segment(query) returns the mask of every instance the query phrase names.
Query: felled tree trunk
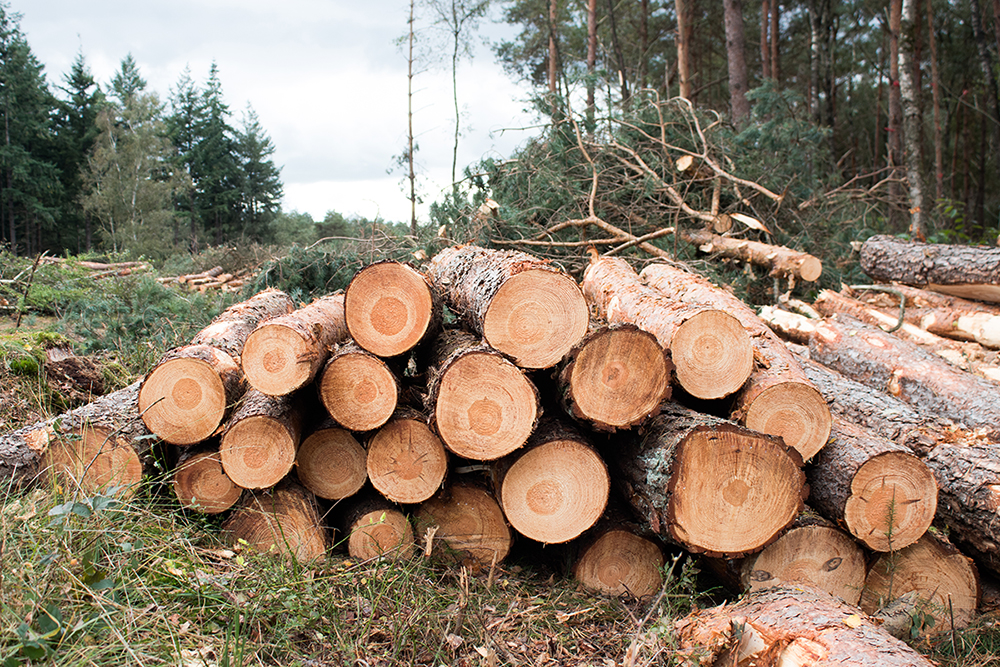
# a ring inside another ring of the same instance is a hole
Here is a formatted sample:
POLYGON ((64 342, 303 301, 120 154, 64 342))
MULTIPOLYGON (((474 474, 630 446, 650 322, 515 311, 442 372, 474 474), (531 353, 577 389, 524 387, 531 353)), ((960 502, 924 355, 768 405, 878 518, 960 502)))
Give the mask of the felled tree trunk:
POLYGON ((316 384, 321 401, 328 414, 345 429, 361 432, 373 430, 381 426, 391 417, 397 406, 399 394, 399 384, 396 375, 386 362, 352 342, 335 347, 316 384))
POLYGON ((610 256, 592 260, 585 271, 582 285, 585 297, 599 315, 611 324, 630 323, 654 335, 661 346, 669 351, 674 368, 673 373, 677 383, 692 396, 705 399, 721 398, 735 392, 746 383, 753 368, 753 349, 747 333, 738 320, 720 309, 704 303, 683 303, 669 295, 659 293, 642 284, 637 274, 625 260, 610 256))
POLYGON ((261 324, 247 338, 242 354, 242 368, 250 385, 268 395, 277 396, 289 394, 312 382, 326 361, 333 346, 348 337, 344 313, 344 294, 337 294, 317 299, 292 313, 275 318, 261 324))
POLYGON ((482 484, 466 479, 451 483, 417 508, 415 515, 418 541, 430 541, 430 552, 440 554, 454 553, 461 559, 470 559, 478 563, 487 565, 503 561, 509 552, 512 541, 512 535, 499 504, 493 494, 482 484))
POLYGON ((879 437, 839 418, 834 420, 831 441, 817 456, 807 469, 811 505, 832 520, 843 523, 854 536, 872 550, 885 552, 898 550, 913 543, 923 535, 933 522, 937 506, 938 489, 934 476, 925 463, 906 447, 879 437))
POLYGON ((653 532, 693 552, 719 557, 740 557, 760 550, 773 541, 791 524, 801 511, 806 492, 801 455, 776 438, 743 428, 731 422, 695 412, 668 401, 660 415, 650 421, 643 437, 621 438, 613 451, 606 452, 609 462, 617 473, 613 478, 634 511, 653 532))
POLYGON ((704 228, 681 232, 680 236, 687 242, 697 245, 702 252, 717 254, 770 269, 769 276, 780 278, 791 277, 809 282, 817 280, 822 273, 822 264, 818 257, 782 246, 777 246, 748 240, 719 236, 704 228))
POLYGON ((288 295, 276 290, 265 290, 248 300, 234 305, 227 309, 208 326, 195 336, 190 345, 169 351, 145 378, 139 392, 139 410, 148 428, 166 441, 178 445, 189 445, 204 441, 214 433, 223 421, 229 407, 235 404, 245 389, 244 377, 239 365, 244 344, 247 338, 262 321, 292 312, 294 305, 288 295))
POLYGON ((752 664, 763 667, 933 667, 933 663, 903 642, 879 628, 871 619, 858 614, 856 608, 816 588, 800 584, 793 584, 753 593, 735 604, 726 604, 695 612, 675 623, 675 629, 683 665, 712 665, 723 666, 752 664))
POLYGON ((298 478, 302 484, 320 498, 337 500, 351 496, 360 491, 367 479, 366 451, 350 431, 340 428, 332 419, 328 418, 318 425, 302 442, 297 452, 295 464, 298 478))
POLYGON ((611 596, 629 596, 639 599, 649 599, 659 591, 663 582, 662 570, 665 563, 664 555, 657 539, 642 535, 639 531, 622 522, 606 522, 602 519, 591 532, 581 538, 582 543, 573 565, 573 577, 589 590, 611 596))
POLYGON ((346 291, 346 325, 354 341, 364 349, 380 357, 398 357, 431 338, 441 326, 443 302, 424 274, 405 264, 390 260, 369 264, 354 275, 346 291))
POLYGON ((292 556, 301 562, 306 563, 322 558, 325 554, 328 542, 326 531, 321 521, 319 509, 313 494, 300 485, 286 480, 270 490, 246 492, 222 526, 223 535, 236 547, 245 546, 260 553, 292 556))
POLYGON ((446 303, 467 325, 493 347, 511 357, 521 368, 538 369, 553 367, 587 333, 589 319, 587 304, 575 280, 551 264, 522 252, 489 250, 473 246, 456 246, 439 251, 431 260, 428 269, 429 278, 445 297, 446 303))
POLYGON ((407 518, 396 505, 375 493, 361 493, 341 502, 337 509, 339 517, 338 524, 347 537, 347 549, 350 556, 362 561, 383 558, 394 560, 403 560, 410 557, 414 548, 414 537, 412 528, 407 518))
POLYGON ((994 248, 940 244, 932 244, 902 241, 888 235, 875 235, 866 240, 861 249, 860 260, 862 270, 876 281, 889 283, 894 281, 956 296, 994 302, 1000 301, 1000 249, 994 248))
POLYGON ((561 401, 566 412, 577 419, 588 423, 597 430, 610 431, 639 425, 658 410, 660 404, 670 396, 669 376, 673 367, 668 356, 652 334, 643 331, 631 324, 596 328, 568 353, 560 367, 558 378, 561 401))
POLYGON ((172 483, 175 494, 181 505, 196 512, 213 515, 221 513, 233 507, 240 499, 243 489, 232 481, 224 471, 217 444, 186 448, 182 451, 174 468, 172 483))
POLYGON ((395 415, 372 436, 367 445, 367 465, 368 477, 377 491, 391 501, 402 504, 416 504, 429 499, 443 484, 448 468, 448 457, 444 445, 428 426, 424 417, 413 409, 398 409, 395 415))
POLYGON ((737 395, 731 418, 756 431, 780 437, 808 460, 826 444, 831 428, 830 411, 820 392, 808 380, 794 356, 749 307, 733 295, 718 288, 702 277, 662 264, 652 264, 643 269, 641 276, 650 286, 683 302, 710 303, 734 316, 749 333, 754 347, 755 366, 749 380, 737 395))
POLYGON ((225 472, 235 484, 248 489, 261 489, 273 486, 283 479, 292 469, 301 437, 303 417, 299 401, 290 396, 270 397, 256 390, 249 390, 233 414, 222 437, 220 448, 221 461, 225 472))

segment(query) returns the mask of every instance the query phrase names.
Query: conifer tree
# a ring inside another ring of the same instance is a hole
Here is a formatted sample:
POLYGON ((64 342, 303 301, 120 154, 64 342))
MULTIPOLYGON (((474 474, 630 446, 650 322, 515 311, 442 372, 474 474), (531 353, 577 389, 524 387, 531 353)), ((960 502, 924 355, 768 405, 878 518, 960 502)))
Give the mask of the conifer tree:
POLYGON ((250 238, 268 239, 272 232, 272 224, 280 209, 280 201, 283 195, 283 186, 280 176, 280 168, 275 165, 272 159, 275 149, 274 144, 261 125, 254 109, 249 104, 242 118, 242 126, 236 136, 236 147, 239 160, 240 174, 239 201, 242 235, 250 238))

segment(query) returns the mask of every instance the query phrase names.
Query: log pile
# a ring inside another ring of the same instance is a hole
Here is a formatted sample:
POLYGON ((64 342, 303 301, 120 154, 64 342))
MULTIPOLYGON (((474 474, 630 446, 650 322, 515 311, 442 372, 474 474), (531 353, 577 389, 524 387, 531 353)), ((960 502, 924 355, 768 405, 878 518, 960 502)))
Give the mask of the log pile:
POLYGON ((637 274, 624 260, 594 257, 580 284, 557 267, 524 253, 460 246, 439 252, 423 270, 394 262, 375 262, 357 273, 345 292, 295 308, 286 296, 270 290, 230 309, 183 347, 171 351, 113 407, 95 402, 83 413, 0 436, 0 470, 20 485, 54 467, 62 431, 106 411, 96 451, 160 439, 174 464, 171 480, 180 503, 191 511, 227 514, 223 531, 238 544, 311 561, 339 542, 356 558, 404 558, 422 551, 492 568, 506 557, 515 541, 564 545, 583 586, 611 594, 652 595, 658 589, 665 550, 679 548, 706 558, 742 591, 805 581, 874 612, 905 594, 923 604, 938 604, 940 594, 964 605, 955 623, 971 620, 979 594, 974 562, 957 552, 970 544, 978 565, 998 570, 1000 535, 994 526, 999 494, 964 487, 976 472, 979 487, 1000 488, 990 437, 1000 430, 992 395, 967 371, 943 371, 908 356, 915 344, 851 321, 853 336, 834 329, 840 317, 806 321, 806 333, 757 314, 723 290, 692 274, 658 263, 637 274), (875 568, 866 574, 863 563, 906 553, 919 583, 925 566, 944 586, 929 592, 916 584, 881 594, 875 568), (892 353, 898 367, 874 369, 875 353, 844 353, 858 341, 892 353), (955 546, 942 547, 929 530, 933 521, 951 526, 955 546), (872 408, 880 399, 904 402, 899 410, 872 408), (810 346, 787 347, 774 329, 810 346))
POLYGON ((192 292, 204 293, 212 289, 224 292, 240 292, 245 285, 255 277, 252 271, 246 270, 231 273, 227 272, 220 266, 216 266, 210 269, 200 272, 175 276, 164 276, 157 278, 158 283, 166 285, 175 285, 192 292))

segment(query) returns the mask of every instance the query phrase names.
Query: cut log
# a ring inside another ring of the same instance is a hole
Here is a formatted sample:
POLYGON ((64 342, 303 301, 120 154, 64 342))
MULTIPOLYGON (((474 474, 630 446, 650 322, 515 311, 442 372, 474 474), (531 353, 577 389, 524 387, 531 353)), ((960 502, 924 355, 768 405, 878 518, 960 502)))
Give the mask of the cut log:
POLYGON ((315 428, 310 435, 303 440, 296 455, 296 470, 299 481, 318 497, 330 500, 337 500, 349 497, 359 492, 367 480, 366 451, 350 431, 338 427, 332 419, 327 419, 315 428))
POLYGON ((220 453, 224 471, 234 483, 246 489, 261 489, 274 486, 290 472, 294 463, 302 432, 302 416, 299 401, 289 396, 271 397, 256 390, 249 390, 235 410, 222 436, 220 453))
POLYGON ((871 614, 912 592, 916 594, 915 610, 903 609, 913 621, 922 622, 916 629, 920 634, 946 632, 967 626, 975 615, 980 595, 978 572, 971 560, 959 552, 944 538, 929 533, 914 544, 898 552, 882 555, 871 568, 866 579, 860 605, 865 612, 871 614))
POLYGON ((623 486, 624 496, 634 511, 653 532, 693 552, 719 557, 740 557, 760 550, 779 537, 801 512, 806 491, 801 455, 776 438, 745 429, 731 422, 695 412, 667 401, 661 414, 650 421, 643 437, 620 438, 614 451, 605 452, 609 462, 618 472, 612 479, 623 486))
POLYGON ((749 377, 753 367, 753 348, 747 332, 738 320, 719 309, 706 304, 683 303, 643 285, 630 265, 624 259, 604 257, 592 261, 585 271, 582 285, 585 297, 600 317, 612 324, 631 323, 654 335, 663 348, 669 350, 674 367, 674 377, 677 383, 692 396, 705 399, 721 398, 739 390, 749 377))
POLYGON ((913 543, 923 535, 933 522, 937 506, 937 483, 931 471, 923 461, 907 448, 883 438, 839 418, 835 418, 831 441, 815 458, 806 471, 811 490, 810 504, 829 519, 846 526, 850 533, 874 551, 896 551, 913 543))
POLYGON ((881 629, 870 619, 859 614, 856 608, 819 589, 801 584, 794 584, 753 593, 736 603, 696 611, 674 624, 682 666, 709 665, 724 667, 752 665, 790 667, 933 667, 935 664, 898 639, 881 629))
POLYGON ((577 537, 596 523, 605 510, 608 500, 610 481, 607 468, 601 457, 580 431, 554 420, 546 420, 531 438, 524 451, 498 462, 493 468, 494 482, 505 515, 513 528, 524 536, 545 544, 565 543, 577 537))
POLYGON ((311 383, 325 363, 332 347, 346 339, 348 335, 344 313, 344 294, 319 298, 290 314, 269 320, 259 325, 247 339, 242 354, 242 368, 251 386, 266 394, 274 396, 289 394, 311 383))
POLYGON ((704 229, 698 229, 689 231, 682 231, 679 235, 686 241, 698 246, 702 252, 719 255, 768 268, 770 276, 778 278, 793 278, 811 282, 818 280, 822 273, 822 263, 820 259, 812 255, 782 246, 778 246, 747 240, 720 236, 704 229))
POLYGON ((482 485, 464 480, 450 484, 417 508, 415 520, 420 539, 431 539, 433 552, 457 553, 461 559, 469 558, 481 564, 497 563, 505 559, 511 547, 512 536, 499 504, 491 492, 482 485))
POLYGON ((364 349, 380 357, 396 357, 409 351, 422 342, 430 339, 440 327, 442 314, 441 300, 423 273, 396 261, 387 260, 368 265, 356 273, 346 291, 345 307, 346 325, 354 341, 364 349))
POLYGON ((444 296, 447 304, 474 332, 482 336, 492 347, 509 356, 522 368, 539 369, 553 367, 587 333, 589 321, 587 304, 575 280, 550 263, 521 252, 488 250, 474 246, 457 246, 442 250, 432 258, 428 270, 430 279, 444 296))
POLYGON ((221 513, 233 507, 240 499, 243 489, 235 484, 225 473, 217 446, 207 445, 202 447, 185 448, 180 454, 177 464, 174 469, 172 484, 175 495, 182 506, 193 511, 211 515, 221 513))
POLYGON ((414 410, 404 408, 399 410, 368 442, 367 463, 367 474, 375 489, 390 501, 402 504, 415 504, 427 500, 439 490, 447 473, 448 459, 444 445, 426 424, 426 419, 414 410))
POLYGON ((731 418, 756 431, 780 437, 808 460, 826 444, 831 429, 831 415, 824 398, 808 379, 792 353, 787 350, 781 340, 765 325, 751 308, 731 294, 714 286, 706 279, 664 264, 652 264, 643 269, 641 276, 650 286, 682 302, 709 303, 735 317, 749 333, 754 347, 755 367, 748 381, 736 396, 736 402, 731 418))
POLYGON ((299 562, 308 563, 324 557, 327 546, 327 531, 321 523, 319 509, 314 496, 309 491, 297 484, 287 480, 270 490, 245 492, 240 501, 222 526, 222 533, 229 543, 238 548, 244 546, 257 552, 295 557, 299 562))
POLYGON ((433 349, 431 366, 428 372, 428 394, 427 403, 431 424, 447 448, 460 457, 477 460, 494 460, 506 455, 523 445, 534 430, 540 411, 537 391, 534 385, 521 370, 497 351, 466 332, 448 329, 438 337, 433 349))
POLYGON ((320 398, 330 417, 347 430, 363 432, 373 430, 383 425, 392 415, 397 405, 399 391, 397 378, 385 361, 352 343, 346 343, 335 348, 321 373, 317 386, 320 398))
POLYGON ((261 321, 292 312, 294 306, 290 298, 282 292, 270 289, 227 309, 208 326, 195 336, 190 345, 172 350, 165 355, 143 381, 139 394, 139 410, 148 428, 166 441, 178 445, 188 445, 202 442, 215 433, 225 417, 228 406, 234 405, 246 387, 239 364, 245 340, 261 321))
POLYGON ((860 261, 862 270, 875 281, 888 283, 893 281, 965 298, 995 302, 1000 301, 1000 249, 957 245, 933 244, 903 241, 887 235, 875 235, 866 240, 860 251, 860 261))
POLYGON ((662 569, 665 563, 663 552, 658 542, 624 527, 607 525, 599 528, 587 538, 573 566, 573 575, 586 589, 610 596, 629 596, 639 599, 648 599, 661 589, 663 581, 662 569))
POLYGON ((345 501, 344 506, 340 508, 340 525, 347 536, 347 547, 350 557, 363 561, 386 558, 392 560, 398 560, 410 557, 414 549, 414 537, 412 528, 406 516, 392 503, 374 493, 363 492, 345 501))
POLYGON ((670 396, 669 378, 673 367, 667 355, 654 336, 630 324, 599 328, 586 336, 564 359, 558 377, 562 404, 567 413, 601 431, 613 431, 638 425, 657 412, 660 404, 670 396))

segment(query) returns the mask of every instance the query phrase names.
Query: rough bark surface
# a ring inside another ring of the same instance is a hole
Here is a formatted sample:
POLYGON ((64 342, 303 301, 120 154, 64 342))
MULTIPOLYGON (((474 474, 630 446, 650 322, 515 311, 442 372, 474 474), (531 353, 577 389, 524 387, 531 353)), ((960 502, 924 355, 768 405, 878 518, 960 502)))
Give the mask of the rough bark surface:
POLYGON ((748 240, 720 236, 702 228, 681 233, 682 238, 690 243, 697 245, 702 252, 710 253, 769 268, 769 275, 778 278, 793 278, 810 282, 817 280, 822 273, 822 263, 817 257, 782 246, 776 246, 748 240))

